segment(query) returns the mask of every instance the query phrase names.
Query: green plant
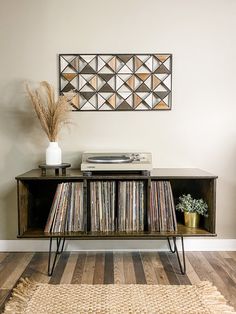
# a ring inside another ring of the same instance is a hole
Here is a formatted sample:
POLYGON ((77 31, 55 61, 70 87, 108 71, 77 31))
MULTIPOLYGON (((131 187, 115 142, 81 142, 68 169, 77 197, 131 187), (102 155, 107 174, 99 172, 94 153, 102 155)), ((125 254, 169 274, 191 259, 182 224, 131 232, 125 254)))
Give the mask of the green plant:
POLYGON ((193 199, 191 195, 189 194, 185 195, 184 193, 183 195, 179 197, 179 202, 176 207, 176 210, 183 212, 196 213, 197 213, 206 217, 208 216, 208 206, 206 202, 202 199, 193 199))

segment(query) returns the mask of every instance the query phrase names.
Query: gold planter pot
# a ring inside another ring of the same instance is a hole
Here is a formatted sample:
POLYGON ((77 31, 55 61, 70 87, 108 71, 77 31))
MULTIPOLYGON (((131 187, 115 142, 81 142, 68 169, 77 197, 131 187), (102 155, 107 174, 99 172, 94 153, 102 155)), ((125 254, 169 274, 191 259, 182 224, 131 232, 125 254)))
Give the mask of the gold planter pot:
POLYGON ((184 212, 184 218, 185 226, 192 228, 195 228, 199 227, 200 215, 198 213, 194 213, 184 212))

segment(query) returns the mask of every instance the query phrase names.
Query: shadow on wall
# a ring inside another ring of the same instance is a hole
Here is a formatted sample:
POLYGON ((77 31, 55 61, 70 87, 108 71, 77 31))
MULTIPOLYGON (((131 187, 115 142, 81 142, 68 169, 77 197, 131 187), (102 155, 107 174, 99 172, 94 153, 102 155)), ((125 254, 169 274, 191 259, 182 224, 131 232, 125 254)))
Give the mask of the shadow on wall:
POLYGON ((1 218, 0 227, 0 239, 12 239, 16 238, 18 232, 17 215, 17 191, 16 184, 11 182, 7 188, 3 191, 2 190, 0 194, 1 202, 1 206, 0 210, 1 214, 0 213, 1 218))
POLYGON ((5 135, 6 139, 14 146, 20 144, 18 141, 19 140, 23 141, 24 143, 31 142, 32 146, 36 149, 42 140, 42 132, 40 125, 38 121, 35 113, 28 99, 28 97, 25 91, 24 81, 15 81, 4 86, 1 93, 0 104, 0 119, 1 123, 0 125, 1 137, 5 135))
POLYGON ((27 100, 27 96, 24 87, 24 82, 20 80, 18 81, 11 81, 1 87, 0 94, 0 141, 1 145, 0 154, 1 158, 0 171, 0 205, 0 239, 14 238, 17 232, 16 187, 15 176, 34 167, 41 150, 41 145, 44 146, 42 132, 34 112, 27 100))

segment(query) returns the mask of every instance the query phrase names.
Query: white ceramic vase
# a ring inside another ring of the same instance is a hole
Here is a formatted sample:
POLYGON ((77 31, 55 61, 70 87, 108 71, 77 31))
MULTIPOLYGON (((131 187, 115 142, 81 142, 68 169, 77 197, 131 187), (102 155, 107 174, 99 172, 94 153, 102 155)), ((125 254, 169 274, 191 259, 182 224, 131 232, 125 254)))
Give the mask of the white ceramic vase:
POLYGON ((46 165, 60 165, 62 163, 62 159, 61 154, 62 156, 61 149, 58 145, 58 142, 49 142, 49 145, 46 150, 46 165))

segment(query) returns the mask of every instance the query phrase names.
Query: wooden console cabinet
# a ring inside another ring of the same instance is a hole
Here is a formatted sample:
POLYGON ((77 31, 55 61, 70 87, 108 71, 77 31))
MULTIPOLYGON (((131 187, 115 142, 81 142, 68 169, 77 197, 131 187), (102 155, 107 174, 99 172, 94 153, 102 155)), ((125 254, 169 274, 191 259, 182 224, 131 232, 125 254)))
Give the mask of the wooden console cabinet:
MULTIPOLYGON (((198 169, 166 169, 162 168, 158 169, 153 169, 149 175, 141 175, 129 173, 123 174, 120 173, 116 174, 108 173, 100 175, 98 174, 87 177, 82 174, 79 169, 70 169, 66 175, 52 175, 42 176, 40 169, 32 170, 16 177, 17 183, 18 211, 18 238, 50 238, 50 244, 49 257, 51 257, 51 249, 52 239, 56 237, 57 243, 57 256, 63 248, 60 249, 60 240, 63 239, 63 245, 66 238, 75 239, 152 239, 167 238, 172 253, 177 251, 176 240, 179 237, 182 241, 183 246, 183 237, 195 237, 199 236, 203 237, 215 236, 216 202, 216 182, 217 176, 198 169), (95 180, 113 180, 117 181, 126 180, 142 180, 145 185, 145 192, 146 215, 148 215, 151 182, 155 180, 166 180, 170 181, 173 193, 175 205, 178 201, 179 196, 190 193, 195 198, 202 198, 208 203, 208 218, 202 218, 200 222, 200 226, 198 229, 185 227, 181 215, 177 212, 178 229, 174 232, 149 232, 147 222, 146 223, 143 232, 128 233, 110 232, 90 232, 90 221, 89 186, 90 182, 95 180), (44 233, 44 229, 53 199, 56 189, 58 183, 65 182, 75 182, 77 181, 83 181, 84 191, 84 211, 86 214, 87 224, 87 228, 86 232, 73 232, 54 234, 56 233, 44 233), (170 239, 173 240, 173 249, 170 244, 170 239)), ((185 263, 181 270, 183 274, 185 271, 185 263)), ((177 256, 180 263, 179 255, 177 256)))

